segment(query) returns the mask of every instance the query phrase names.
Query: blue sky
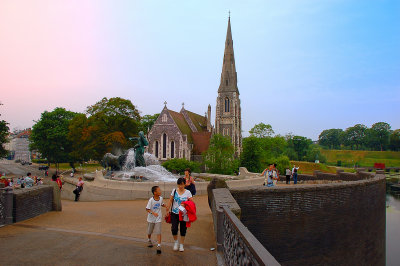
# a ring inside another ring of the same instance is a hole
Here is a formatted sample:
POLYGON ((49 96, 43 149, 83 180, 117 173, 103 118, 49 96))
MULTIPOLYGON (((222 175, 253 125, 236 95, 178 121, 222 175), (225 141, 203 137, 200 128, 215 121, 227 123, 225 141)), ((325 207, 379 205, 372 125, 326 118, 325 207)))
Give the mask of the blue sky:
MULTIPOLYGON (((400 12, 400 1, 315 1, 121 1, 89 1, 82 7, 79 1, 61 1, 56 6, 45 1, 38 1, 44 6, 35 10, 38 17, 53 13, 61 17, 64 31, 69 29, 69 34, 85 43, 84 47, 64 46, 65 53, 77 54, 76 49, 87 64, 71 63, 69 71, 79 70, 83 74, 79 76, 60 75, 53 79, 47 89, 58 93, 47 93, 45 101, 35 104, 35 98, 24 99, 10 96, 3 97, 2 118, 10 122, 11 127, 30 127, 44 110, 51 110, 58 105, 80 112, 103 97, 122 97, 130 99, 141 110, 142 115, 160 112, 166 100, 170 109, 180 111, 182 101, 188 110, 203 114, 211 103, 213 119, 221 69, 228 14, 230 10, 237 71, 242 110, 243 136, 248 135, 248 130, 259 122, 271 124, 276 133, 283 135, 289 133, 306 136, 315 140, 322 130, 332 128, 346 128, 360 122, 370 127, 373 123, 383 121, 389 123, 393 129, 400 128, 400 12), (31 106, 30 111, 21 115, 13 102, 14 97, 22 106, 31 106), (85 28, 85 32, 77 36, 73 27, 85 28), (69 9, 63 8, 63 3, 69 5, 69 9)), ((42 72, 36 75, 35 79, 18 89, 23 91, 39 85, 34 82, 42 79, 41 88, 46 86, 46 79, 51 73, 42 72)), ((33 42, 33 37, 28 36, 23 40, 28 43, 33 42)), ((24 63, 41 64, 40 62, 24 62, 24 58, 16 58, 24 63)), ((54 32, 44 33, 49 38, 54 37, 54 32)), ((13 79, 6 84, 13 84, 13 79)))

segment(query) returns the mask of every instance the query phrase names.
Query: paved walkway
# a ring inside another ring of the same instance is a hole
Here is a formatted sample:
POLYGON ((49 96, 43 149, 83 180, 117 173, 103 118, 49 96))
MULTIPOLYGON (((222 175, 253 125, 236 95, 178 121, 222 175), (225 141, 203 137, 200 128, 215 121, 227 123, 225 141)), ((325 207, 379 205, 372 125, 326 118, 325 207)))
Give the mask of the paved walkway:
POLYGON ((215 240, 213 229, 211 212, 207 202, 207 196, 197 196, 195 200, 197 207, 198 220, 188 229, 184 252, 172 251, 173 240, 170 230, 170 225, 163 222, 162 227, 162 254, 157 256, 155 248, 148 248, 146 244, 146 214, 145 207, 148 200, 93 202, 83 202, 63 201, 63 211, 47 213, 29 220, 0 228, 0 251, 1 265, 20 265, 24 264, 37 265, 217 265, 215 250, 210 252, 210 248, 215 247, 215 240))

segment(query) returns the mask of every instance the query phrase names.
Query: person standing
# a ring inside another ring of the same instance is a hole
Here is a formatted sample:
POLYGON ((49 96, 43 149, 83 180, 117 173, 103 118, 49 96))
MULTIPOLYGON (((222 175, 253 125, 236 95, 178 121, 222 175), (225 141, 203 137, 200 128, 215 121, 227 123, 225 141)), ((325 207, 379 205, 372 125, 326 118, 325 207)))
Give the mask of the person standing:
POLYGON ((264 186, 271 187, 275 186, 274 185, 274 182, 273 182, 276 177, 275 178, 276 172, 274 170, 274 165, 270 163, 269 168, 267 168, 262 172, 261 176, 263 176, 265 177, 264 186))
POLYGON ((159 186, 153 186, 151 190, 154 196, 149 199, 146 208, 147 213, 148 211, 147 220, 148 224, 147 231, 148 243, 148 247, 153 247, 153 242, 152 244, 151 237, 152 233, 157 234, 157 254, 161 254, 161 228, 162 216, 161 207, 165 207, 163 200, 161 190, 159 186))
POLYGON ((191 192, 192 196, 196 195, 196 190, 194 178, 191 175, 191 170, 190 168, 186 168, 184 174, 185 172, 185 189, 189 190, 191 192))
POLYGON ((294 168, 293 176, 294 184, 297 184, 297 179, 298 175, 297 170, 299 168, 294 168))
POLYGON ((190 191, 185 188, 186 183, 184 178, 180 177, 177 181, 177 188, 171 191, 171 195, 169 201, 167 205, 167 210, 171 208, 171 231, 173 236, 174 242, 173 250, 176 251, 179 249, 180 253, 184 251, 184 242, 186 234, 187 229, 186 222, 179 220, 179 208, 184 201, 192 201, 192 195, 190 191), (178 241, 178 226, 180 233, 180 241, 178 241))
POLYGON ((290 178, 292 174, 291 170, 288 168, 286 170, 286 184, 290 184, 290 178))
POLYGON ((274 177, 275 175, 275 179, 273 181, 274 185, 276 185, 278 180, 279 180, 279 170, 277 169, 277 165, 275 162, 273 165, 273 171, 275 172, 274 177))

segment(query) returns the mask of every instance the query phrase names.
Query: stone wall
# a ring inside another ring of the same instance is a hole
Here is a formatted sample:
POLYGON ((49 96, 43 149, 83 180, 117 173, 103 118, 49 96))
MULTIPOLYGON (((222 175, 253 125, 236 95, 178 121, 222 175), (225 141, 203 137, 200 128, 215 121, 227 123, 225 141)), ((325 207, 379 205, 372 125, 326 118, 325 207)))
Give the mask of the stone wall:
POLYGON ((17 222, 25 220, 39 215, 47 212, 52 211, 53 195, 53 189, 51 186, 44 185, 40 186, 36 186, 31 188, 17 189, 13 190, 13 222, 17 222))
MULTIPOLYGON (((367 175, 344 175, 362 180, 318 185, 299 185, 286 187, 230 189, 232 194, 241 208, 241 220, 271 254, 283 265, 385 265, 385 175, 378 175, 364 179, 367 175)), ((339 174, 337 179, 344 179, 339 174)))

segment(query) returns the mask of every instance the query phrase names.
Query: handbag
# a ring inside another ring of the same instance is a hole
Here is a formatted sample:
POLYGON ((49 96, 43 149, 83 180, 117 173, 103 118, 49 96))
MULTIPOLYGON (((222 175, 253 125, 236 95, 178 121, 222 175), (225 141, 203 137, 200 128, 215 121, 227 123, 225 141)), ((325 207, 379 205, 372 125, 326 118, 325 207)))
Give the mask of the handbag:
POLYGON ((191 192, 192 196, 196 195, 196 188, 194 184, 192 182, 191 184, 185 187, 185 188, 191 192))
POLYGON ((174 191, 173 200, 171 206, 171 210, 166 214, 165 218, 165 222, 168 223, 172 223, 171 218, 171 213, 172 207, 174 203, 174 199, 176 191, 176 188, 174 191))

